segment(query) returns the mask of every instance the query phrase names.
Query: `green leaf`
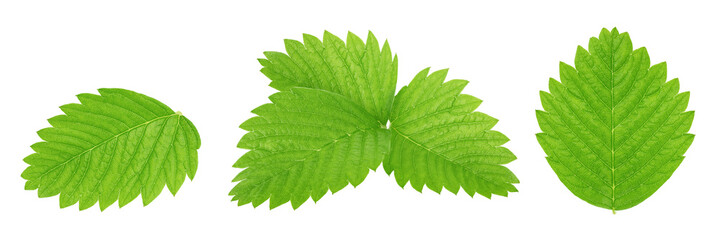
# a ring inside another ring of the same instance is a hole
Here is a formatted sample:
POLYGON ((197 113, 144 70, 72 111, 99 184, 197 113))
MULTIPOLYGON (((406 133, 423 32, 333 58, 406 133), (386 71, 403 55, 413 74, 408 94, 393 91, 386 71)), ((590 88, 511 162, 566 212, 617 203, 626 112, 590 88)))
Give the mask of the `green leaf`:
POLYGON ((694 137, 688 133, 695 113, 686 110, 689 98, 689 92, 679 93, 679 81, 675 79, 667 82, 667 71, 665 62, 651 66, 647 51, 644 47, 634 50, 628 33, 619 33, 616 28, 611 31, 603 29, 598 38, 591 38, 588 51, 580 46, 576 51, 575 67, 560 62, 560 82, 550 78, 549 93, 541 91, 540 96, 544 110, 536 113, 538 121, 543 133, 537 134, 537 139, 548 156, 547 160, 563 184, 576 196, 593 205, 615 211, 631 208, 651 196, 672 174, 681 162, 694 137))
POLYGON ((366 44, 352 32, 348 33, 346 45, 340 38, 325 31, 322 42, 316 37, 306 34, 304 36, 304 44, 295 40, 284 40, 287 54, 276 52, 265 52, 266 59, 259 60, 263 67, 261 71, 272 81, 270 86, 281 91, 296 87, 303 87, 321 89, 340 94, 350 99, 364 108, 379 121, 384 123, 388 120, 388 116, 396 86, 397 74, 397 57, 393 57, 387 40, 381 49, 375 36, 369 31, 366 44))
POLYGON ((448 70, 440 70, 429 75, 429 67, 418 73, 409 85, 401 89, 395 99, 392 110, 390 131, 392 136, 391 151, 383 165, 388 174, 394 172, 397 183, 402 187, 409 181, 416 190, 421 192, 425 184, 433 191, 440 193, 443 187, 456 194, 460 187, 471 196, 478 193, 488 198, 493 194, 505 196, 518 190, 511 184, 519 182, 515 175, 503 165, 517 159, 509 150, 500 146, 510 140, 504 135, 491 129, 498 121, 483 113, 473 111, 480 105, 481 100, 469 95, 460 93, 469 81, 461 80, 452 80, 444 83, 448 70))
POLYGON ((515 159, 511 152, 499 146, 508 141, 504 135, 490 130, 497 120, 480 113, 473 112, 480 103, 478 99, 460 93, 467 81, 454 80, 443 84, 446 69, 428 77, 428 68, 394 98, 397 75, 397 58, 392 56, 387 43, 380 49, 376 39, 370 31, 366 45, 355 35, 349 32, 346 44, 332 34, 325 32, 324 42, 310 35, 304 35, 304 44, 293 40, 285 40, 288 54, 273 52, 265 52, 266 59, 260 59, 263 73, 272 80, 271 86, 281 91, 269 97, 273 103, 261 106, 253 111, 257 116, 242 123, 241 128, 249 132, 239 141, 238 147, 250 150, 237 161, 234 167, 243 169, 234 180, 237 184, 231 191, 232 200, 241 205, 251 203, 256 207, 269 199, 271 209, 288 202, 296 209, 308 199, 318 200, 329 191, 337 192, 349 184, 356 186, 364 180, 370 169, 375 170, 383 160, 388 173, 394 172, 401 186, 409 180, 419 191, 425 185, 438 192, 444 187, 457 194, 460 185, 472 196, 476 192, 489 197, 493 194, 506 195, 510 191, 517 191, 512 184, 518 182, 515 176, 501 165, 515 159), (392 114, 392 129, 386 128, 392 114))
POLYGON ((323 90, 304 88, 293 88, 289 90, 274 94, 270 98, 273 103, 260 106, 253 111, 257 116, 248 120, 241 125, 242 129, 249 131, 240 141, 238 147, 251 150, 240 158, 233 167, 245 168, 234 180, 239 182, 230 193, 240 206, 251 202, 256 207, 271 197, 270 209, 291 201, 293 208, 297 208, 311 196, 316 203, 329 189, 334 193, 345 187, 349 183, 356 187, 364 180, 370 169, 376 169, 389 148, 389 132, 369 113, 346 97, 323 90))
POLYGON ((175 112, 160 102, 147 96, 124 89, 98 89, 100 95, 88 94, 81 94, 77 96, 81 104, 68 104, 60 107, 65 114, 53 117, 48 120, 52 127, 39 130, 38 135, 45 141, 36 143, 31 146, 35 152, 23 160, 30 165, 21 175, 26 181, 25 190, 38 190, 38 197, 50 197, 60 194, 60 207, 64 208, 78 203, 81 210, 89 208, 99 201, 102 211, 119 199, 120 208, 132 201, 141 193, 144 205, 148 204, 160 194, 165 185, 174 196, 177 192, 187 176, 192 179, 197 169, 197 150, 200 146, 200 138, 193 124, 179 112, 175 112))

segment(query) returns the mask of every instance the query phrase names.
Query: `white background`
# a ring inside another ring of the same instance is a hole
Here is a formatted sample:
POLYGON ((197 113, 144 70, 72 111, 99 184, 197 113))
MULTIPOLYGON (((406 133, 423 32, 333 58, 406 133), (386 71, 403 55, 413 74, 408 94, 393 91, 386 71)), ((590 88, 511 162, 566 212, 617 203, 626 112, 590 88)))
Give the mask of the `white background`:
POLYGON ((719 35, 717 5, 695 1, 588 1, 526 1, 457 2, 443 1, 325 1, 139 1, 3 1, 0 5, 0 215, 0 239, 321 239, 466 239, 626 239, 632 237, 715 239, 719 212, 717 186, 719 128, 717 124, 719 96, 719 35), (451 68, 449 77, 471 80, 465 92, 485 100, 479 110, 500 119, 496 128, 512 139, 507 145, 519 158, 508 166, 520 179, 519 192, 490 200, 466 195, 402 189, 382 171, 371 172, 363 184, 326 196, 316 204, 309 201, 296 211, 287 204, 269 212, 267 202, 256 209, 230 202, 231 180, 239 170, 230 167, 245 151, 234 147, 244 133, 237 125, 252 116, 250 110, 268 101, 267 96, 273 93, 257 62, 263 51, 284 51, 283 38, 301 39, 303 33, 321 35, 326 29, 344 39, 348 30, 365 38, 369 29, 381 40, 387 39, 399 57, 399 86, 404 86, 422 67, 451 68), (537 92, 547 89, 548 77, 558 77, 558 61, 573 62, 576 45, 586 46, 590 37, 597 36, 603 26, 630 32, 635 48, 646 45, 653 63, 668 61, 669 78, 679 77, 682 91, 692 91, 689 109, 697 111, 691 132, 698 134, 682 165, 652 197, 634 208, 612 215, 610 210, 594 207, 573 196, 560 182, 547 163, 534 135, 539 130, 533 110, 541 108, 537 92), (116 204, 101 213, 97 206, 80 212, 75 205, 60 210, 57 197, 38 199, 36 191, 24 191, 20 173, 28 166, 21 160, 32 152, 29 146, 40 140, 34 132, 49 125, 45 119, 62 113, 57 106, 77 101, 74 95, 106 87, 127 88, 153 97, 188 116, 198 128, 202 138, 198 171, 194 182, 186 181, 175 198, 166 190, 146 208, 138 199, 120 210, 116 204))

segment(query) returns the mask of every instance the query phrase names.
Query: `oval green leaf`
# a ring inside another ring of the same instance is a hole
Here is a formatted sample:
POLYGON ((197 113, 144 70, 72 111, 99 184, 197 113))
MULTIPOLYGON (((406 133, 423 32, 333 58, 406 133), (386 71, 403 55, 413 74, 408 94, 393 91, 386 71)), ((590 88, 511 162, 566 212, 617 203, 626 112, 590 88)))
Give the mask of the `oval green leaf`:
POLYGON ((619 33, 616 28, 611 31, 603 29, 598 38, 590 38, 588 51, 578 46, 575 61, 576 68, 560 62, 560 82, 551 78, 549 85, 550 92, 541 92, 540 96, 544 110, 536 113, 538 121, 543 133, 537 134, 537 139, 547 155, 547 160, 561 181, 574 195, 593 205, 614 211, 631 208, 651 196, 672 175, 684 158, 684 154, 692 142, 694 135, 688 133, 694 116, 694 111, 686 111, 689 98, 689 92, 679 93, 679 81, 675 79, 667 82, 666 63, 661 63, 651 66, 646 48, 633 49, 628 33, 619 33))
POLYGON ((30 165, 21 175, 26 181, 25 190, 38 190, 38 197, 50 197, 60 194, 60 207, 64 208, 78 203, 81 210, 89 208, 98 202, 102 211, 119 199, 119 207, 124 206, 141 194, 145 206, 159 195, 166 185, 172 194, 176 194, 186 177, 193 178, 197 169, 197 150, 200 146, 199 134, 193 124, 179 112, 175 112, 161 102, 147 96, 124 89, 98 89, 100 95, 88 94, 78 94, 79 104, 71 103, 60 107, 65 114, 48 119, 52 127, 39 130, 38 134, 43 141, 36 143, 31 146, 35 152, 23 160, 30 165))

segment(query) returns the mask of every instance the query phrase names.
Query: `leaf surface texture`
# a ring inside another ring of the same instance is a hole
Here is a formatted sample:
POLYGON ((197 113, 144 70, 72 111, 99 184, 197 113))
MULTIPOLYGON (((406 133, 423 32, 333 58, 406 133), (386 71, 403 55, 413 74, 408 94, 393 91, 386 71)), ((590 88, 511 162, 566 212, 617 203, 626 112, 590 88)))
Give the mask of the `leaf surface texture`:
POLYGON ((391 152, 383 166, 388 174, 393 172, 399 185, 403 186, 409 181, 417 191, 422 191, 424 184, 430 189, 439 193, 443 187, 456 194, 460 186, 471 196, 478 193, 489 198, 494 194, 505 196, 518 190, 511 184, 520 182, 511 171, 502 165, 517 159, 508 149, 500 146, 510 140, 504 135, 491 129, 498 121, 483 113, 473 111, 480 105, 481 101, 473 96, 460 93, 469 81, 461 80, 451 80, 444 83, 448 70, 441 70, 428 75, 430 69, 425 69, 414 78, 411 83, 400 91, 395 99, 392 110, 390 131, 392 135, 391 152))
POLYGON ((343 96, 320 89, 293 88, 270 96, 273 103, 258 107, 252 112, 259 115, 244 122, 241 127, 249 132, 239 142, 239 148, 253 149, 238 160, 234 167, 245 168, 233 181, 240 181, 230 193, 240 205, 252 202, 255 207, 270 198, 270 207, 273 208, 290 201, 295 209, 311 196, 316 202, 328 191, 337 192, 350 183, 355 186, 359 185, 371 169, 376 169, 389 147, 389 133, 367 112, 360 106, 343 96))
POLYGON ((496 119, 475 111, 480 100, 460 93, 468 81, 454 80, 444 83, 447 70, 442 70, 428 76, 429 68, 423 71, 395 97, 397 73, 397 57, 393 56, 386 40, 381 49, 374 35, 370 32, 365 43, 355 35, 349 32, 346 43, 326 31, 322 41, 310 35, 304 35, 304 42, 285 40, 286 53, 265 52, 266 59, 260 59, 263 73, 272 81, 270 86, 280 91, 270 97, 271 103, 256 108, 253 112, 257 115, 242 124, 241 128, 248 131, 240 141, 238 147, 250 150, 237 161, 234 167, 244 168, 234 180, 237 184, 231 191, 232 200, 241 205, 251 203, 256 207, 269 199, 270 209, 288 202, 296 209, 309 198, 317 201, 329 191, 337 192, 349 184, 357 187, 371 170, 375 170, 383 161, 388 174, 393 173, 402 187, 409 181, 420 192, 425 185, 439 193, 443 187, 455 193, 462 187, 469 194, 479 193, 489 198, 492 194, 504 195, 517 189, 511 184, 519 182, 515 176, 502 165, 515 159, 514 155, 501 145, 509 140, 501 133, 490 130, 496 123, 496 119))
POLYGON ((578 46, 574 67, 560 62, 560 81, 550 79, 549 92, 541 92, 540 97, 544 111, 537 111, 537 119, 543 132, 536 135, 547 156, 547 160, 561 181, 572 193, 590 204, 615 211, 631 208, 648 198, 672 175, 684 158, 684 154, 692 142, 694 135, 688 133, 694 116, 694 111, 686 111, 689 98, 689 92, 679 93, 679 80, 667 81, 667 63, 651 65, 647 50, 643 48, 634 49, 628 33, 619 33, 616 28, 612 30, 603 29, 598 38, 591 38, 588 50, 578 46))
POLYGON ((352 33, 348 33, 346 44, 338 37, 328 32, 324 32, 323 41, 309 34, 304 35, 304 43, 294 40, 285 40, 285 46, 287 53, 271 52, 265 52, 266 59, 259 60, 263 67, 261 71, 273 82, 269 85, 281 91, 296 87, 303 87, 321 89, 340 94, 360 105, 380 122, 386 122, 396 86, 397 76, 397 58, 393 57, 388 43, 385 42, 381 49, 375 36, 369 32, 366 45, 358 36, 352 33))
POLYGON ((60 195, 60 206, 64 208, 78 203, 81 210, 89 208, 98 202, 102 211, 119 199, 119 207, 124 206, 141 194, 145 206, 159 195, 166 185, 172 194, 176 194, 186 177, 193 178, 197 168, 197 150, 200 146, 199 134, 192 123, 179 112, 175 112, 160 102, 147 96, 124 89, 99 89, 100 95, 90 94, 78 94, 80 104, 72 103, 60 107, 65 114, 54 117, 48 120, 52 127, 39 130, 38 134, 43 141, 30 146, 35 152, 24 159, 30 166, 22 173, 22 177, 27 180, 25 187, 28 191, 38 189, 39 198, 60 195))

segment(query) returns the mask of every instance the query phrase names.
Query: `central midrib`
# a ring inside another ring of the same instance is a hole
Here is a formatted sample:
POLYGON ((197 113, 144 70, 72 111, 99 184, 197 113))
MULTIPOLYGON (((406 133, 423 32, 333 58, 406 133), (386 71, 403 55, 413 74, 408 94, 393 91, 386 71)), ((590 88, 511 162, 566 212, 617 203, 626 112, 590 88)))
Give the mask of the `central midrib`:
POLYGON ((169 118, 175 116, 179 116, 183 115, 179 112, 169 115, 158 117, 147 121, 141 124, 132 127, 109 138, 99 143, 88 149, 83 151, 63 162, 46 171, 41 174, 38 178, 41 178, 47 174, 60 167, 64 165, 93 150, 99 146, 103 145, 110 141, 110 140, 115 139, 122 135, 126 134, 136 129, 162 119, 169 118))
MULTIPOLYGON (((425 146, 422 144, 415 141, 406 134, 400 131, 395 127, 390 126, 389 128, 390 130, 395 132, 409 141, 432 154, 436 155, 444 159, 448 162, 455 165, 460 167, 466 171, 473 173, 476 173, 464 165, 455 162, 450 158, 440 153, 435 151, 430 148, 425 146)), ((486 178, 479 174, 476 176, 488 182, 492 182, 486 178)))
POLYGON ((614 123, 614 70, 614 40, 612 37, 610 47, 610 67, 611 71, 610 84, 610 102, 611 112, 610 117, 611 137, 610 141, 611 157, 611 168, 612 198, 612 202, 611 206, 613 214, 616 214, 615 203, 615 189, 616 185, 615 178, 615 159, 614 132, 615 128, 614 123))
MULTIPOLYGON (((359 128, 349 133, 344 134, 330 142, 327 143, 314 150, 316 152, 310 153, 308 154, 301 159, 294 160, 295 163, 304 163, 304 161, 308 159, 310 155, 314 154, 331 145, 335 144, 340 140, 350 137, 356 133, 366 131, 372 129, 361 129, 359 128)), ((288 168, 283 170, 279 173, 272 175, 272 176, 262 180, 256 185, 261 185, 266 183, 273 179, 276 176, 287 173, 293 171, 296 167, 301 165, 297 164, 299 165, 294 165, 288 168)))

